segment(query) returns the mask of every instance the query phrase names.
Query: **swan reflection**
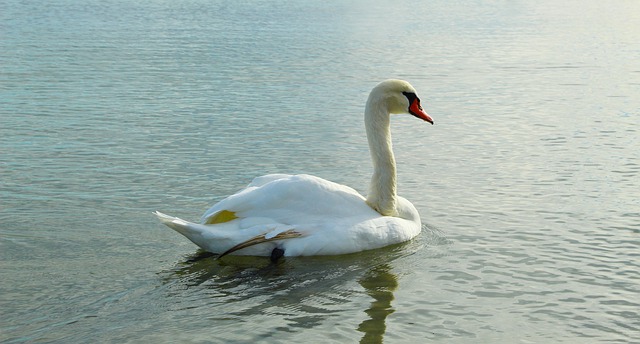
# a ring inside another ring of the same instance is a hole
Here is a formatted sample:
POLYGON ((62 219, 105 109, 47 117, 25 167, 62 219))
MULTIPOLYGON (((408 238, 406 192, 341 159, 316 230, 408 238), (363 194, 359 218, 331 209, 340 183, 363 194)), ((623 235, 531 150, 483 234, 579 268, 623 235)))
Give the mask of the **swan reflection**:
POLYGON ((339 256, 286 258, 274 263, 263 257, 229 256, 218 260, 216 255, 200 252, 188 257, 174 268, 161 274, 171 308, 178 312, 186 312, 206 317, 210 323, 205 327, 219 339, 245 338, 249 340, 261 340, 281 332, 304 336, 302 329, 313 329, 330 335, 339 342, 354 342, 360 338, 361 343, 372 343, 381 342, 385 334, 387 317, 395 311, 391 305, 398 286, 398 278, 392 272, 395 260, 413 253, 423 245, 416 241, 388 247, 384 249, 339 256), (354 322, 353 314, 366 314, 367 320, 354 322))
POLYGON ((369 308, 365 312, 370 318, 359 324, 358 331, 365 333, 359 343, 382 343, 384 335, 386 331, 386 318, 395 311, 390 304, 394 299, 394 292, 398 287, 398 283, 397 276, 391 272, 391 268, 389 264, 384 264, 370 268, 359 281, 360 285, 367 291, 367 294, 373 298, 369 308))

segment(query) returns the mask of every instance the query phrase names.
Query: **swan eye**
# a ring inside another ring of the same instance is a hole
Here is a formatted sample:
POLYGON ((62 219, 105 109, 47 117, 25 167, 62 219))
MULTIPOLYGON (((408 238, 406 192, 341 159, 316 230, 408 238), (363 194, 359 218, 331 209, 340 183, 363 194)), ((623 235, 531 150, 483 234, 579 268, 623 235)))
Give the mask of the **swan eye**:
POLYGON ((410 105, 411 104, 418 98, 416 94, 412 92, 402 92, 409 101, 410 105))
POLYGON ((417 95, 415 93, 411 92, 402 92, 407 98, 411 104, 417 97, 417 95))
POLYGON ((422 110, 422 108, 420 104, 420 100, 415 93, 411 92, 402 92, 407 98, 409 102, 410 106, 410 110, 412 106, 417 106, 418 109, 422 110))

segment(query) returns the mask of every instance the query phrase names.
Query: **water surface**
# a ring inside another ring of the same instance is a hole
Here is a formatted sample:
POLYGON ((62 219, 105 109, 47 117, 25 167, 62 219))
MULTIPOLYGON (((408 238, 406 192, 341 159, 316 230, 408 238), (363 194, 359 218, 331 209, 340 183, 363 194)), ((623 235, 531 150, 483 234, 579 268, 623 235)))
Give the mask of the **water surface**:
POLYGON ((633 1, 448 2, 324 1, 86 1, 64 0, 28 2, 9 0, 0 5, 0 340, 6 342, 304 342, 413 342, 423 340, 461 343, 632 342, 640 336, 640 237, 640 41, 640 3, 633 1), (409 243, 374 251, 336 257, 287 258, 276 266, 261 258, 216 258, 199 252, 192 243, 159 224, 150 212, 158 210, 195 221, 210 205, 265 173, 309 173, 366 191, 371 169, 361 117, 368 92, 381 79, 406 78, 416 87, 436 126, 428 126, 408 116, 394 118, 392 128, 399 174, 399 192, 420 209, 424 233, 409 243))

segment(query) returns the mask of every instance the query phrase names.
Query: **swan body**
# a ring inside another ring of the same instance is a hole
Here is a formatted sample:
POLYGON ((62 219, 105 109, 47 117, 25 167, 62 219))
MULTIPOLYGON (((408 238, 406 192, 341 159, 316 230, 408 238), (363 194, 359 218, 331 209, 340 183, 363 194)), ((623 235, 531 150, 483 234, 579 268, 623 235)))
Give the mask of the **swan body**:
POLYGON ((404 80, 388 80, 381 83, 372 90, 365 109, 365 123, 374 169, 367 199, 352 188, 309 175, 271 174, 255 178, 247 187, 219 202, 205 212, 199 223, 193 223, 158 212, 155 213, 161 222, 183 235, 206 251, 223 255, 230 254, 264 256, 273 256, 274 252, 286 256, 330 255, 343 254, 378 248, 409 240, 421 232, 421 220, 417 210, 410 202, 396 194, 396 172, 390 134, 390 113, 409 113, 428 122, 434 122, 424 111, 413 87, 404 80))

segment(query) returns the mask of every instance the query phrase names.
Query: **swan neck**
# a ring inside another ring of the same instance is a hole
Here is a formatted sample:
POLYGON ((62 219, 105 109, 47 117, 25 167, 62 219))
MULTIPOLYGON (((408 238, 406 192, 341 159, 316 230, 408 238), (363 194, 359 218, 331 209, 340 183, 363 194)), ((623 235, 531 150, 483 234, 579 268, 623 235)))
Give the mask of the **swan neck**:
POLYGON ((374 170, 369 189, 369 193, 367 197, 367 203, 373 208, 381 214, 387 216, 397 216, 396 171, 395 159, 393 154, 390 127, 390 115, 383 101, 375 99, 373 93, 369 98, 365 110, 365 124, 368 142, 374 170))

